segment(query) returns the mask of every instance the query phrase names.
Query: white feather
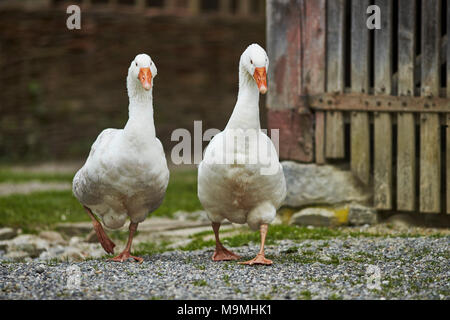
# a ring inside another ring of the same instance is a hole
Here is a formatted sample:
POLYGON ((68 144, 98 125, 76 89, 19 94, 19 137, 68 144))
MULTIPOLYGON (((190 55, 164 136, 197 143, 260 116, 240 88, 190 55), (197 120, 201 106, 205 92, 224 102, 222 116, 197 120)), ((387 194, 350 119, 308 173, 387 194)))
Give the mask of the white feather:
POLYGON ((214 137, 208 146, 203 160, 200 164, 198 170, 198 196, 211 221, 220 222, 226 219, 234 223, 242 224, 247 223, 253 229, 257 229, 262 223, 270 223, 275 217, 276 211, 280 206, 286 195, 286 187, 284 175, 274 145, 267 135, 260 130, 259 113, 259 92, 257 86, 252 77, 254 67, 268 67, 268 59, 264 50, 260 46, 253 44, 241 55, 239 73, 239 90, 238 99, 231 117, 225 129, 214 137), (267 148, 266 158, 257 154, 261 148, 267 148), (264 170, 271 167, 272 174, 263 174, 264 170), (235 159, 234 163, 230 163, 229 159, 235 159), (237 143, 232 143, 235 136, 237 143))
POLYGON ((150 67, 153 78, 156 74, 156 67, 148 55, 138 55, 130 66, 127 79, 127 87, 130 100, 129 109, 129 119, 124 129, 106 129, 97 138, 92 147, 86 163, 76 174, 73 181, 73 192, 76 198, 101 218, 106 226, 113 229, 122 228, 128 216, 135 223, 142 222, 148 214, 160 206, 163 200, 169 179, 169 173, 163 148, 161 143, 155 134, 153 115, 152 90, 145 91, 137 78, 140 68, 150 67))

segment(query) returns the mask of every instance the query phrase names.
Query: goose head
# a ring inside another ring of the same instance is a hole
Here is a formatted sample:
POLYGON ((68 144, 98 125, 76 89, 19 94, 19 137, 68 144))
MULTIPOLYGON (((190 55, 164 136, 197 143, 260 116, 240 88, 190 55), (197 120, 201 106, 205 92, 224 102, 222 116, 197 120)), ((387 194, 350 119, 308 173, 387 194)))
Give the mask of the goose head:
POLYGON ((262 47, 257 44, 252 44, 242 53, 240 61, 240 68, 247 72, 249 76, 256 84, 260 93, 264 95, 267 91, 267 72, 269 61, 266 51, 262 47))
POLYGON ((136 93, 148 91, 152 88, 154 78, 157 74, 157 69, 155 64, 152 60, 150 56, 146 54, 138 54, 135 58, 131 63, 128 72, 128 76, 127 80, 129 88, 132 87, 136 93))

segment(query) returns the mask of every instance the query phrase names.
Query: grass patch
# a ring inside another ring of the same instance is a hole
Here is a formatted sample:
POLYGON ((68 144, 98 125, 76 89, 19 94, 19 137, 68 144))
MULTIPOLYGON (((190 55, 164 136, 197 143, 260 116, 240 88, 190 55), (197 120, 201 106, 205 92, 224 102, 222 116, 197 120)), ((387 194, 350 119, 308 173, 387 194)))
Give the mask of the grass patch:
POLYGON ((206 241, 201 238, 196 238, 188 244, 178 249, 185 251, 192 251, 205 248, 208 247, 214 247, 215 245, 215 241, 213 240, 208 240, 206 241))
MULTIPOLYGON (((24 195, 20 194, 15 194, 3 197, 0 197, 0 227, 9 227, 22 228, 23 232, 33 233, 42 228, 51 228, 54 224, 62 222, 70 222, 91 221, 81 205, 73 195, 71 190, 65 190, 63 191, 42 191, 24 195)), ((192 211, 198 210, 202 208, 197 196, 197 175, 196 170, 176 170, 171 173, 170 180, 165 199, 162 205, 151 215, 172 217, 173 213, 179 210, 192 211)), ((9 171, 4 169, 0 169, 0 182, 9 182, 20 183, 38 180, 45 182, 58 181, 71 182, 73 177, 71 174, 49 174, 9 171)), ((123 235, 117 234, 118 238, 123 238, 123 235)))
MULTIPOLYGON (((298 241, 309 239, 319 240, 326 239, 330 239, 341 236, 344 236, 344 233, 336 229, 320 228, 309 229, 306 227, 302 227, 286 225, 275 225, 269 227, 269 231, 267 235, 266 242, 269 245, 274 244, 276 240, 288 239, 298 241)), ((222 238, 222 242, 226 245, 232 247, 237 247, 251 243, 260 243, 260 235, 259 231, 252 232, 247 228, 242 228, 241 234, 222 238)), ((189 251, 201 249, 207 247, 212 247, 216 244, 214 240, 203 240, 201 236, 209 234, 211 233, 208 231, 191 236, 194 240, 184 247, 180 248, 182 250, 189 251)))
POLYGON ((301 291, 299 296, 298 299, 307 300, 311 300, 312 298, 312 293, 308 290, 303 290, 305 291, 301 291))
MULTIPOLYGON (((269 231, 266 240, 266 245, 272 245, 278 240, 291 240, 298 242, 305 240, 329 240, 337 238, 357 237, 366 237, 370 238, 379 237, 398 237, 395 234, 391 235, 375 234, 363 232, 347 232, 339 229, 325 228, 327 227, 312 228, 290 225, 274 225, 269 227, 269 231)), ((243 227, 238 235, 230 236, 222 236, 221 241, 228 247, 238 247, 251 243, 260 244, 260 235, 259 231, 252 232, 248 227, 243 227)), ((296 260, 303 263, 309 263, 317 261, 321 263, 338 265, 340 263, 339 258, 332 255, 328 261, 315 257, 313 252, 306 250, 297 255, 295 253, 299 250, 295 245, 284 252, 287 261, 296 260)), ((203 231, 191 236, 193 240, 188 244, 178 249, 186 251, 191 251, 206 248, 214 248, 215 244, 215 240, 204 240, 202 236, 210 235, 213 231, 203 231)), ((329 246, 329 242, 325 241, 319 249, 329 246)), ((360 256, 366 260, 372 257, 366 256, 360 256)), ((434 237, 446 236, 445 235, 435 234, 434 237)), ((347 257, 343 259, 347 261, 347 257)))
POLYGON ((228 285, 230 285, 230 276, 228 275, 224 275, 222 278, 224 282, 228 285))
POLYGON ((194 286, 207 286, 207 282, 206 281, 202 279, 203 280, 194 280, 193 282, 194 286))
POLYGON ((38 228, 49 227, 54 224, 62 222, 72 222, 89 221, 90 219, 78 201, 73 196, 71 191, 53 191, 37 192, 25 195, 16 194, 5 197, 0 197, 0 226, 19 227, 25 232, 33 232, 38 228))
POLYGON ((147 255, 151 255, 168 251, 172 250, 166 247, 170 244, 170 242, 164 241, 163 242, 157 243, 151 242, 139 243, 134 249, 134 254, 140 256, 147 255))
POLYGON ((328 299, 333 300, 342 300, 342 298, 339 294, 335 293, 332 293, 328 298, 328 299))

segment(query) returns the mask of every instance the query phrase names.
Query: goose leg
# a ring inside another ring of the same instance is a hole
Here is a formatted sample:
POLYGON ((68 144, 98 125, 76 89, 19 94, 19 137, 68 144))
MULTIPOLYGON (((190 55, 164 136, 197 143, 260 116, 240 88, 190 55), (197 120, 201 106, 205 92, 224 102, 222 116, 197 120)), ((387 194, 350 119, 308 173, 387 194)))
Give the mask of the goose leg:
POLYGON ((126 261, 130 258, 134 259, 135 260, 139 263, 143 263, 143 258, 134 256, 132 256, 130 252, 133 238, 134 234, 137 229, 138 223, 136 223, 130 222, 129 231, 129 236, 128 241, 126 247, 122 253, 115 257, 107 260, 110 260, 108 261, 122 262, 126 261))
POLYGON ((268 229, 268 225, 266 224, 262 224, 260 228, 261 240, 261 245, 260 250, 256 257, 254 259, 244 262, 239 262, 239 264, 251 265, 256 264, 266 265, 270 265, 273 264, 271 260, 265 258, 264 252, 264 248, 265 240, 267 233, 268 229))
POLYGON ((83 206, 92 220, 94 229, 96 233, 98 240, 106 252, 110 254, 114 254, 114 249, 115 245, 109 237, 108 237, 101 224, 95 217, 91 210, 87 206, 83 206))
POLYGON ((236 260, 240 258, 241 257, 228 250, 223 246, 219 239, 219 233, 220 223, 214 223, 213 221, 212 226, 215 234, 216 246, 215 251, 212 257, 213 262, 214 261, 223 261, 236 260))

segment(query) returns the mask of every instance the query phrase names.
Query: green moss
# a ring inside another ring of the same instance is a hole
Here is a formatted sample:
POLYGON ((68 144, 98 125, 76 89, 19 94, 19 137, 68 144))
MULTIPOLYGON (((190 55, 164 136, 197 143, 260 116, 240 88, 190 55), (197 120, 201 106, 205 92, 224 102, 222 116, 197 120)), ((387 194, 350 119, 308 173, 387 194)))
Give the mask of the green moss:
POLYGON ((200 280, 194 280, 193 282, 194 286, 206 286, 208 285, 206 281, 202 279, 200 280))
POLYGON ((282 253, 286 254, 297 253, 298 251, 298 247, 294 246, 293 246, 289 248, 282 253))
POLYGON ((311 300, 312 296, 312 293, 308 290, 303 290, 305 291, 301 291, 300 294, 299 299, 310 300, 311 300))
POLYGON ((261 300, 272 300, 272 296, 269 294, 261 294, 260 297, 261 300))
POLYGON ((335 293, 331 294, 328 298, 331 300, 342 300, 342 298, 339 294, 335 293))

